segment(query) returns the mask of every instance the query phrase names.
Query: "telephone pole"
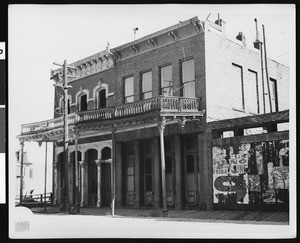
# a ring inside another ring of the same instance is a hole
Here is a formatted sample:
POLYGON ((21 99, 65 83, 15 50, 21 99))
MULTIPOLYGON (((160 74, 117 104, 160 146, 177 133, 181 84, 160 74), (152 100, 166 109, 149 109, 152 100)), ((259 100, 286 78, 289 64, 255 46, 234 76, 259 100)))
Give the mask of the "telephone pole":
POLYGON ((68 75, 68 68, 73 69, 74 71, 75 68, 67 65, 67 61, 65 59, 63 64, 52 63, 55 65, 63 67, 62 68, 63 73, 51 71, 51 78, 49 79, 53 79, 56 83, 54 86, 63 88, 64 94, 64 110, 63 117, 64 123, 63 127, 64 133, 63 138, 64 154, 63 158, 64 158, 62 163, 64 164, 63 169, 61 172, 62 173, 63 181, 63 186, 61 186, 61 197, 60 208, 61 212, 69 213, 70 211, 69 186, 69 182, 68 149, 69 138, 68 129, 68 89, 73 87, 68 85, 68 81, 67 78, 70 77, 74 77, 68 75))

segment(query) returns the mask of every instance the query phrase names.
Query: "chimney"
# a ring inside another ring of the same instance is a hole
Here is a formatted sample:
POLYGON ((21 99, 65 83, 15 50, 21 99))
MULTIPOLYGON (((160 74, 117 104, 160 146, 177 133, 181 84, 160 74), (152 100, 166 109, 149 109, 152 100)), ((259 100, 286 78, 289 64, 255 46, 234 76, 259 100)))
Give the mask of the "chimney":
POLYGON ((225 21, 219 17, 219 16, 218 14, 218 18, 215 22, 216 25, 220 26, 219 30, 221 31, 224 36, 225 34, 225 32, 226 28, 225 30, 226 25, 226 21, 225 21))
POLYGON ((236 39, 242 42, 244 47, 246 46, 246 38, 243 33, 244 32, 239 32, 237 36, 236 35, 236 39))
POLYGON ((255 20, 256 30, 256 40, 252 43, 254 44, 254 48, 258 49, 259 51, 260 47, 261 41, 260 41, 258 29, 257 24, 257 20, 255 17, 254 22, 255 20))

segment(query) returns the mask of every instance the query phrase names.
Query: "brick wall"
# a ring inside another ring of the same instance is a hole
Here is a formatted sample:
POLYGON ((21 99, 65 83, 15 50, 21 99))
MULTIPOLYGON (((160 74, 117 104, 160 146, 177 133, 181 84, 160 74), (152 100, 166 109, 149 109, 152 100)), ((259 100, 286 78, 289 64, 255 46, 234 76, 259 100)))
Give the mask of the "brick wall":
MULTIPOLYGON (((222 36, 206 31, 205 35, 206 50, 205 48, 206 62, 206 76, 207 98, 207 113, 208 121, 231 118, 249 115, 249 112, 234 111, 231 102, 232 94, 237 91, 232 82, 233 77, 232 68, 232 63, 236 64, 242 67, 243 73, 243 83, 249 81, 248 70, 251 70, 257 72, 258 84, 261 85, 261 64, 260 53, 258 50, 254 51, 244 47, 241 42, 229 40, 222 36)), ((268 64, 269 77, 277 80, 277 85, 279 109, 280 110, 288 109, 289 72, 289 68, 269 59, 268 64)), ((266 105, 269 105, 268 96, 266 96, 266 105)), ((262 98, 260 98, 260 107, 262 107, 262 98)), ((265 84, 265 90, 267 93, 267 87, 265 84)), ((264 77, 266 81, 266 75, 264 72, 264 77)))
MULTIPOLYGON (((172 71, 174 87, 174 90, 180 87, 181 77, 181 62, 184 58, 195 57, 196 89, 196 96, 204 96, 205 88, 203 87, 205 83, 204 54, 204 37, 202 33, 193 37, 164 46, 142 54, 138 54, 131 58, 118 62, 116 66, 116 89, 115 93, 116 101, 116 105, 123 104, 124 94, 123 96, 124 88, 123 83, 125 77, 134 76, 134 91, 135 95, 134 100, 136 101, 140 100, 140 93, 141 73, 147 71, 152 71, 152 80, 153 96, 159 96, 160 78, 160 67, 172 64, 172 71)), ((177 91, 174 95, 178 95, 177 91)))

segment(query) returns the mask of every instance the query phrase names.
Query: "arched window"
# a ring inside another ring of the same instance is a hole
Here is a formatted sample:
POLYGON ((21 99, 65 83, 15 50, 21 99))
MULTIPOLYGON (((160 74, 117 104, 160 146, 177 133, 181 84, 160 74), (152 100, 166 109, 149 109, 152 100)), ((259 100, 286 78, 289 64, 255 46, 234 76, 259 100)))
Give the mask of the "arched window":
POLYGON ((80 96, 79 111, 86 111, 87 109, 87 95, 83 94, 85 95, 82 95, 80 96))
POLYGON ((105 108, 106 106, 106 91, 105 89, 101 89, 98 94, 98 107, 101 108, 105 108))
POLYGON ((111 148, 107 147, 106 147, 102 149, 102 154, 101 159, 104 160, 111 159, 111 148))

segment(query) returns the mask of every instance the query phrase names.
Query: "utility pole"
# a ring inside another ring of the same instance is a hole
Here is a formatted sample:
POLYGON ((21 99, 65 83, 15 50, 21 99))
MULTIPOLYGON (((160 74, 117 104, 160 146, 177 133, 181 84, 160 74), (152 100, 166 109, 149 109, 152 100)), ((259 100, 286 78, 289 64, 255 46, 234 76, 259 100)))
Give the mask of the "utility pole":
POLYGON ((70 211, 69 188, 69 179, 68 156, 68 145, 69 141, 68 126, 68 89, 73 87, 68 85, 68 81, 67 78, 70 77, 74 77, 68 75, 68 68, 75 70, 75 68, 67 65, 67 60, 64 60, 64 63, 62 64, 53 63, 54 65, 61 66, 63 70, 62 74, 58 72, 54 73, 55 72, 51 70, 51 78, 49 79, 55 79, 53 80, 57 83, 53 86, 61 87, 63 89, 64 93, 64 110, 63 117, 64 123, 63 128, 64 132, 63 139, 64 150, 64 154, 63 158, 64 168, 61 172, 63 177, 63 188, 61 188, 61 197, 60 208, 62 212, 69 213, 70 211), (62 80, 61 78, 62 75, 62 80))
POLYGON ((269 79, 268 71, 267 58, 266 46, 265 33, 264 25, 262 25, 263 33, 264 44, 265 62, 266 71, 267 85, 268 91, 269 101, 270 109, 270 113, 272 113, 272 106, 271 97, 269 79))
POLYGON ((254 19, 256 26, 256 39, 254 43, 255 47, 259 47, 257 48, 260 50, 261 58, 261 70, 262 86, 262 91, 263 107, 263 113, 266 113, 265 100, 265 93, 264 76, 263 60, 263 56, 262 43, 260 40, 259 35, 257 23, 257 19, 256 18, 254 19), (258 43, 258 46, 257 45, 258 43))

